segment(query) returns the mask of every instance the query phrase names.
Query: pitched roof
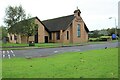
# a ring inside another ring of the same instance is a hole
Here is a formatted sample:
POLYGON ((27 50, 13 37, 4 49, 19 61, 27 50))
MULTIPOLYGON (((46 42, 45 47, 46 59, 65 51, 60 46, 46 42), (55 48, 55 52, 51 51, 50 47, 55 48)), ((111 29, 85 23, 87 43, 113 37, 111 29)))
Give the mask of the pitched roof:
POLYGON ((86 32, 89 32, 89 30, 84 22, 84 25, 86 32))
POLYGON ((65 16, 57 18, 47 20, 43 21, 42 22, 49 31, 55 31, 66 30, 68 26, 74 18, 74 15, 68 15, 70 16, 65 16))
MULTIPOLYGON (((68 26, 72 21, 75 17, 73 16, 75 15, 67 15, 69 16, 65 16, 57 18, 47 20, 43 21, 42 22, 45 27, 51 32, 52 31, 56 31, 65 30, 69 27, 68 26)), ((89 29, 87 27, 85 23, 84 24, 86 32, 89 32, 89 29)))
MULTIPOLYGON (((47 20, 41 21, 38 17, 34 17, 26 20, 28 20, 37 19, 41 24, 45 26, 45 29, 49 32, 55 31, 66 30, 68 28, 68 24, 69 26, 71 22, 72 24, 72 20, 75 18, 74 15, 67 15, 69 16, 65 16, 57 18, 47 20)), ((84 25, 86 32, 89 32, 89 30, 84 22, 84 25)), ((17 23, 20 23, 26 21, 24 20, 19 22, 17 23)))
MULTIPOLYGON (((36 16, 37 17, 30 18, 32 19, 36 19, 44 26, 45 26, 40 19, 36 16)), ((48 28, 45 27, 45 30, 49 32, 48 28)))

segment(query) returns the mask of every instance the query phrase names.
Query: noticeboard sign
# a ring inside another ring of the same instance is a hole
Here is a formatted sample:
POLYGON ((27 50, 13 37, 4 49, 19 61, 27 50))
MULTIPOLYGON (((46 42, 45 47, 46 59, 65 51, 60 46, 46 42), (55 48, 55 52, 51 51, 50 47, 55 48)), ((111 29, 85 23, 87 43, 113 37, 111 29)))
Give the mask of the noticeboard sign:
POLYGON ((116 34, 112 34, 112 39, 116 39, 116 34))

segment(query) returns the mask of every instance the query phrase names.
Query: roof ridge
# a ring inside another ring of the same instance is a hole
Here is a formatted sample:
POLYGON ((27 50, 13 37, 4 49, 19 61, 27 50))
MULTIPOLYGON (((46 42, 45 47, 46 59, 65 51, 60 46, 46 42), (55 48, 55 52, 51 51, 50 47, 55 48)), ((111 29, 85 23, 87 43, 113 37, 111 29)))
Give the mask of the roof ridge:
POLYGON ((66 28, 69 24, 74 18, 74 17, 73 13, 72 15, 69 15, 56 18, 46 20, 42 21, 42 22, 49 31, 56 31, 61 30, 65 30, 66 28))
POLYGON ((42 22, 50 20, 53 20, 66 17, 73 16, 74 16, 74 14, 70 14, 72 15, 63 16, 55 18, 44 20, 42 22))

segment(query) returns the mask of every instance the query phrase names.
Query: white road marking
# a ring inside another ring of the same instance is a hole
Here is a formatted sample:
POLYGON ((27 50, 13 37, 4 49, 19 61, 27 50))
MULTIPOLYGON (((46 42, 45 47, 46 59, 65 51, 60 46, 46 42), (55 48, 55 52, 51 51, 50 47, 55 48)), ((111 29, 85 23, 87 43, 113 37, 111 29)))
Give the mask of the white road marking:
POLYGON ((2 56, 4 59, 5 55, 5 51, 2 51, 2 56))
POLYGON ((16 54, 12 53, 13 56, 16 56, 14 55, 16 54))
POLYGON ((2 55, 4 59, 5 55, 5 54, 2 55))
POLYGON ((3 51, 3 55, 5 52, 6 51, 3 51))
POLYGON ((14 52, 11 50, 10 50, 13 56, 15 56, 14 52))
POLYGON ((8 57, 10 60, 10 55, 8 50, 7 51, 8 57))
POLYGON ((15 56, 14 52, 11 50, 10 51, 8 50, 6 51, 2 51, 2 56, 4 59, 6 55, 7 58, 7 55, 10 60, 11 56, 15 56))
POLYGON ((10 49, 11 53, 15 53, 11 50, 10 49))
POLYGON ((8 49, 7 52, 8 53, 9 53, 8 49))
POLYGON ((54 51, 54 53, 57 53, 59 51, 54 51))
POLYGON ((10 54, 8 54, 8 58, 10 59, 10 54))
POLYGON ((11 54, 14 56, 15 56, 15 54, 11 54))

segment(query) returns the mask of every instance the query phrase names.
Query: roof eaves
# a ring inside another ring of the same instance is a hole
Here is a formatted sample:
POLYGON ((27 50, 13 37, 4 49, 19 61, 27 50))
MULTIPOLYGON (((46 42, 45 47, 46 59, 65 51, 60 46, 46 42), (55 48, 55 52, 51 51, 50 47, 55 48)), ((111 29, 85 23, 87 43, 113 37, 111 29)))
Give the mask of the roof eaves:
POLYGON ((50 32, 45 26, 41 20, 36 16, 35 18, 44 26, 46 31, 50 32))

